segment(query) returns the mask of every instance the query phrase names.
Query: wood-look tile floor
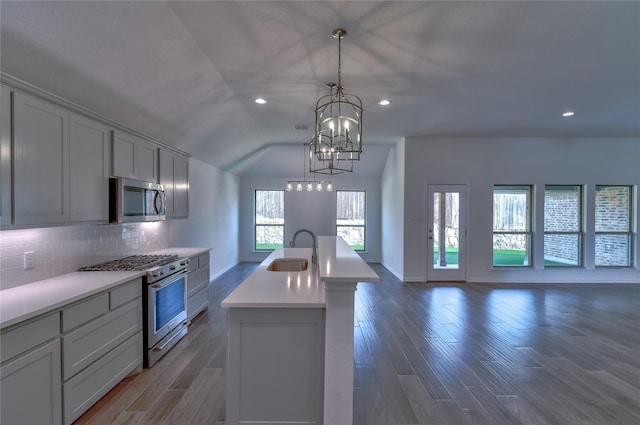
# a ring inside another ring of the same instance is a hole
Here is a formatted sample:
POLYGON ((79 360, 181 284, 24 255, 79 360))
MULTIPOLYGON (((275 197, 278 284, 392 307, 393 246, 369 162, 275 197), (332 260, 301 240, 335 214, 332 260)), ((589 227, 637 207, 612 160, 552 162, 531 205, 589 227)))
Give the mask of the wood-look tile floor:
MULTIPOLYGON (((381 278, 379 283, 359 283, 356 297, 354 404, 354 425, 424 424, 591 425, 640 424, 640 285, 608 284, 531 284, 525 285, 442 283, 403 283, 377 263, 372 265, 381 278)), ((123 381, 78 420, 77 424, 224 424, 226 311, 219 307, 220 301, 257 266, 253 263, 241 263, 211 284, 211 308, 194 321, 187 336, 155 366, 123 381)))

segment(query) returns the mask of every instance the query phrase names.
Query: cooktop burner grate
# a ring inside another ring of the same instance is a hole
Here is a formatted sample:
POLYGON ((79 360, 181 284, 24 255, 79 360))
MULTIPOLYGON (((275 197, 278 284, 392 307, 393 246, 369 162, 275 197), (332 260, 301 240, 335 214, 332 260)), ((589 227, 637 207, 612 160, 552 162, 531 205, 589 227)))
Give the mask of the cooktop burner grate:
POLYGON ((103 263, 85 267, 78 269, 81 271, 144 271, 156 266, 164 265, 179 259, 178 255, 134 255, 103 263))

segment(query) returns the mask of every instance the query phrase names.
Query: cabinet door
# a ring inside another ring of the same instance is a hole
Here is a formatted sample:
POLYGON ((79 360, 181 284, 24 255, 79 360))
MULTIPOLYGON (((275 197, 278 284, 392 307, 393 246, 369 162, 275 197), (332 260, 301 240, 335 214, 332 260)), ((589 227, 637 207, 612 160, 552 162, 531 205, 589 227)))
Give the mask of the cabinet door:
POLYGON ((78 114, 72 113, 70 124, 70 221, 103 221, 108 220, 108 186, 109 168, 111 161, 109 143, 109 131, 107 126, 78 114))
POLYGON ((14 126, 13 140, 14 156, 14 223, 27 225, 69 222, 69 112, 63 108, 43 100, 15 91, 13 100, 14 126))
POLYGON ((5 424, 58 424, 62 423, 61 394, 60 345, 59 339, 55 340, 2 366, 0 380, 1 384, 0 393, 1 400, 0 423, 5 424))
POLYGON ((136 148, 136 175, 138 180, 146 181, 156 183, 158 182, 158 146, 139 138, 136 148))
POLYGON ((159 160, 160 165, 159 176, 159 182, 164 186, 166 195, 166 204, 167 208, 166 215, 167 218, 184 218, 188 217, 188 171, 189 159, 179 154, 170 151, 166 149, 160 149, 159 160))
POLYGON ((158 149, 156 145, 132 134, 117 130, 113 130, 113 175, 115 176, 157 183, 158 179, 158 149))
POLYGON ((174 217, 186 218, 189 214, 188 203, 189 179, 188 175, 189 171, 189 159, 181 155, 174 155, 174 217))
POLYGON ((159 151, 159 184, 163 185, 165 191, 166 209, 166 218, 174 218, 174 168, 173 153, 166 149, 162 148, 159 151))
POLYGON ((324 366, 324 310, 308 308, 266 308, 232 308, 228 310, 227 383, 226 424, 253 423, 323 424, 324 366))
POLYGON ((0 193, 0 225, 5 226, 10 225, 11 215, 11 126, 11 89, 3 85, 0 91, 0 193))
POLYGON ((136 178, 136 168, 135 164, 136 158, 136 139, 133 135, 117 130, 113 130, 113 169, 112 174, 115 176, 134 179, 136 178))

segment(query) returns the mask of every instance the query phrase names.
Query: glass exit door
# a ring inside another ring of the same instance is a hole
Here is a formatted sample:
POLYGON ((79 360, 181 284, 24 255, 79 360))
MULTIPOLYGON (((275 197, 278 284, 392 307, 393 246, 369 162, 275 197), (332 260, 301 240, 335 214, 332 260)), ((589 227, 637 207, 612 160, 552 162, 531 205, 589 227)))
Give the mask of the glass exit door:
POLYGON ((429 281, 466 281, 466 185, 429 185, 427 199, 428 222, 427 239, 428 266, 427 277, 429 281))

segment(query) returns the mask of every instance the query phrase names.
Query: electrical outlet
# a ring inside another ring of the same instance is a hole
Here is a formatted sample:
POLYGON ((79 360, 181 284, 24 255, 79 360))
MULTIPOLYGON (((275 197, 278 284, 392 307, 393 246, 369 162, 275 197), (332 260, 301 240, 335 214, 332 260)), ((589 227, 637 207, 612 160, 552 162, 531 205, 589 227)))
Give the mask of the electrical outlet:
POLYGON ((35 266, 35 252, 33 251, 27 251, 29 252, 24 252, 23 256, 24 268, 25 270, 29 269, 33 269, 35 266))

